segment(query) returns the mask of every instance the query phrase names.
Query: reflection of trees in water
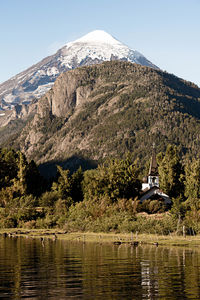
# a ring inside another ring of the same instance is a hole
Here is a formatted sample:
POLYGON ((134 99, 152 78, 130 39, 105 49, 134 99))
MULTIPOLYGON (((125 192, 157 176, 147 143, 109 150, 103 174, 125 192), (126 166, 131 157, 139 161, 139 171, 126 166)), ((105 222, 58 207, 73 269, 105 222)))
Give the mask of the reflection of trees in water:
POLYGON ((34 297, 38 295, 39 299, 45 299, 48 297, 52 297, 59 295, 59 297, 67 297, 73 294, 78 295, 82 293, 82 285, 80 266, 76 264, 76 260, 69 260, 69 256, 62 246, 62 243, 52 241, 52 239, 44 239, 44 243, 40 239, 22 238, 7 238, 9 237, 0 240, 0 257, 4 257, 2 261, 5 271, 0 281, 1 292, 9 293, 11 295, 15 295, 16 299, 20 299, 24 296, 34 297))
POLYGON ((77 298, 100 299, 104 298, 109 299, 121 298, 124 299, 152 299, 161 297, 171 299, 180 298, 200 298, 199 281, 200 277, 199 266, 199 251, 186 248, 173 248, 139 245, 141 246, 135 247, 128 245, 121 245, 119 246, 107 244, 102 245, 78 242, 66 242, 58 240, 55 241, 45 238, 43 247, 40 239, 12 238, 0 238, 0 267, 2 271, 0 275, 0 286, 1 296, 5 292, 15 296, 16 299, 24 296, 45 298, 55 298, 59 295, 60 299, 68 299, 72 296, 77 298))

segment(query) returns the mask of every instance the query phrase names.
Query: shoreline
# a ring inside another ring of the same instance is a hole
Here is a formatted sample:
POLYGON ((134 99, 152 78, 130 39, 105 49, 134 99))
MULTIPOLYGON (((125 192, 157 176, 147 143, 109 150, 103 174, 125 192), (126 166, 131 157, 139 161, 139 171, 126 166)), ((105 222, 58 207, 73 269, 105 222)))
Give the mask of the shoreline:
POLYGON ((171 246, 200 246, 200 235, 192 236, 179 236, 174 234, 166 235, 147 234, 125 233, 103 233, 81 232, 67 232, 62 230, 54 229, 31 229, 15 228, 10 229, 0 229, 0 236, 8 237, 12 238, 13 237, 40 238, 47 238, 55 240, 55 239, 69 241, 78 242, 109 243, 118 245, 125 244, 129 244, 135 246, 142 244, 146 244, 158 246, 160 245, 171 246))

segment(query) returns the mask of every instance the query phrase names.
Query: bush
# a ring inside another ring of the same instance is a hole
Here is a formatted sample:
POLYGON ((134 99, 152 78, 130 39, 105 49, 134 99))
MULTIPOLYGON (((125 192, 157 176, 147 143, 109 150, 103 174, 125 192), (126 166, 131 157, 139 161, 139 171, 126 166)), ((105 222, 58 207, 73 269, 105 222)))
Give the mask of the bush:
POLYGON ((191 234, 189 235, 196 233, 194 234, 199 234, 200 232, 200 209, 195 209, 194 207, 189 211, 187 212, 185 217, 184 224, 186 228, 186 233, 191 234))
POLYGON ((138 210, 139 212, 143 211, 149 213, 149 214, 160 213, 161 213, 167 210, 165 203, 164 205, 164 201, 160 200, 144 200, 140 205, 139 203, 138 210))
POLYGON ((0 223, 0 228, 13 228, 17 227, 17 221, 15 217, 8 216, 5 218, 1 218, 0 223))
POLYGON ((36 228, 42 228, 49 229, 55 227, 57 224, 57 217, 56 217, 53 215, 48 214, 43 218, 38 218, 36 221, 36 228))
POLYGON ((35 229, 36 227, 36 221, 34 220, 30 220, 32 221, 29 221, 22 223, 20 227, 22 227, 28 229, 35 229))
POLYGON ((39 206, 44 207, 53 207, 56 201, 58 200, 59 196, 57 192, 58 191, 51 191, 49 192, 45 192, 44 195, 43 193, 39 199, 39 206))

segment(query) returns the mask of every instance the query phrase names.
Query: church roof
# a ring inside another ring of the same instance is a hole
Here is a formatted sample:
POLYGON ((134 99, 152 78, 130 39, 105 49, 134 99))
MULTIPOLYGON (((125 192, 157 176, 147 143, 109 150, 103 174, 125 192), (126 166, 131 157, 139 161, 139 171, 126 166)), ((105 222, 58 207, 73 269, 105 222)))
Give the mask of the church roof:
POLYGON ((158 168, 156 158, 155 145, 154 143, 153 147, 151 160, 149 172, 148 176, 156 176, 160 175, 158 173, 158 168))
POLYGON ((158 196, 164 199, 164 200, 166 204, 170 204, 171 202, 171 200, 168 195, 163 192, 159 187, 155 186, 154 186, 149 189, 145 189, 141 195, 140 199, 139 199, 142 203, 145 200, 152 198, 150 197, 158 196))

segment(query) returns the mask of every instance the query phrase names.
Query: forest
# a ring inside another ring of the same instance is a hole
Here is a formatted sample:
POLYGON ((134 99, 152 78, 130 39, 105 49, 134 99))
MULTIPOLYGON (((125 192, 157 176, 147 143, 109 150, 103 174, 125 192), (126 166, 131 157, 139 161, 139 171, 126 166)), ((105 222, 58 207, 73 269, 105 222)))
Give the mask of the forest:
POLYGON ((99 164, 97 168, 84 171, 80 168, 72 173, 58 165, 56 177, 48 181, 40 175, 37 164, 33 161, 28 162, 25 156, 22 152, 6 148, 0 148, 0 228, 61 228, 69 232, 77 231, 104 232, 130 232, 168 234, 173 232, 179 234, 184 226, 187 234, 200 234, 200 159, 182 159, 176 146, 168 145, 165 152, 158 153, 157 158, 160 186, 163 192, 169 195, 172 201, 171 207, 166 207, 161 199, 146 200, 141 204, 139 200, 141 193, 142 177, 148 173, 149 161, 144 166, 142 161, 132 159, 133 155, 129 152, 124 159, 109 158, 104 162, 99 164))

